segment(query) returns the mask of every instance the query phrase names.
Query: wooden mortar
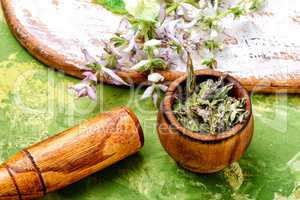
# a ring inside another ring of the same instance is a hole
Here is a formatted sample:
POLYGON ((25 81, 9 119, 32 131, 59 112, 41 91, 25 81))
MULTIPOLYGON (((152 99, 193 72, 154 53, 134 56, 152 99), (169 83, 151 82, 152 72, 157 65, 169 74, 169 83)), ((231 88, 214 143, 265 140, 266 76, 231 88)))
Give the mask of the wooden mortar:
MULTIPOLYGON (((239 160, 249 145, 251 141, 253 133, 253 118, 251 102, 250 98, 247 92, 237 80, 230 76, 225 77, 225 82, 235 84, 230 95, 239 98, 246 98, 246 109, 249 113, 249 116, 243 124, 238 124, 229 130, 216 135, 194 132, 191 131, 183 127, 177 120, 173 112, 173 104, 175 95, 182 89, 185 88, 186 76, 185 76, 178 79, 171 84, 165 96, 158 114, 158 122, 157 127, 158 133, 161 143, 170 156, 182 166, 191 171, 199 173, 213 173, 221 170, 235 161, 239 160)), ((196 78, 198 83, 206 80, 210 78, 215 80, 222 76, 222 73, 210 70, 200 70, 196 72, 196 78)))
POLYGON ((0 200, 23 200, 36 198, 44 196, 46 193, 58 190, 119 161, 135 153, 143 147, 143 133, 137 118, 133 112, 126 108, 121 108, 102 114, 95 118, 85 122, 48 139, 23 150, 15 155, 5 163, 0 166, 0 200))

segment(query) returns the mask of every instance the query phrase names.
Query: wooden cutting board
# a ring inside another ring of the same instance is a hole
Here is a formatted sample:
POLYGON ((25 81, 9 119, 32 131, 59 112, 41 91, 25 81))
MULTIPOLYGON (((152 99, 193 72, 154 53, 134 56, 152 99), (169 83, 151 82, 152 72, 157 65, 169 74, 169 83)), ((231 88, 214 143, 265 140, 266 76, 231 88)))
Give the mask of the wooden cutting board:
MULTIPOLYGON (((250 91, 281 93, 300 93, 300 1, 290 0, 288 4, 277 0, 269 0, 267 6, 263 11, 243 17, 237 21, 227 20, 223 22, 225 35, 224 40, 226 47, 218 57, 219 65, 218 70, 228 73, 239 79, 246 88, 250 91)), ((85 69, 85 62, 82 49, 87 49, 93 56, 100 56, 102 51, 101 40, 108 39, 117 28, 121 19, 120 16, 115 15, 89 0, 1 0, 4 14, 12 32, 24 47, 39 60, 51 67, 70 75, 82 78, 82 73, 85 69)), ((125 80, 136 84, 145 83, 148 75, 134 72, 117 71, 118 75, 125 80)), ((182 75, 185 71, 184 67, 161 72, 165 77, 167 81, 171 81, 182 75)), ((105 82, 113 84, 112 80, 106 79, 105 82)))

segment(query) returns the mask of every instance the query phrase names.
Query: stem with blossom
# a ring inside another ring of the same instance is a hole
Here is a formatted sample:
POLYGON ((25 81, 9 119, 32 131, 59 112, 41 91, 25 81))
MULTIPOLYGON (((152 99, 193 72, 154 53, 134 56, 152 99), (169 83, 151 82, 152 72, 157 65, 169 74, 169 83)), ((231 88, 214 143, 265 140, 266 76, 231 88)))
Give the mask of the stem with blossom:
MULTIPOLYGON (((151 85, 146 90, 143 99, 151 94, 157 106, 155 88, 163 91, 166 89, 162 85, 164 78, 159 76, 158 72, 179 65, 185 65, 190 76, 194 75, 191 67, 195 56, 203 58, 202 65, 213 69, 217 68, 217 53, 223 49, 223 45, 220 39, 222 32, 221 21, 226 17, 231 16, 235 19, 254 11, 258 10, 263 4, 264 0, 242 0, 235 5, 227 8, 218 0, 166 0, 162 2, 155 0, 151 0, 147 1, 143 0, 134 1, 124 0, 128 12, 124 17, 117 31, 111 39, 107 41, 103 41, 104 51, 99 60, 93 59, 85 49, 83 52, 94 76, 87 76, 83 81, 86 87, 72 88, 81 96, 87 95, 94 99, 93 93, 87 91, 95 88, 97 81, 93 81, 95 77, 102 76, 108 77, 118 84, 128 85, 115 72, 116 70, 127 71, 136 71, 149 74, 148 78, 151 85)), ((189 93, 193 92, 193 87, 191 87, 189 93)))

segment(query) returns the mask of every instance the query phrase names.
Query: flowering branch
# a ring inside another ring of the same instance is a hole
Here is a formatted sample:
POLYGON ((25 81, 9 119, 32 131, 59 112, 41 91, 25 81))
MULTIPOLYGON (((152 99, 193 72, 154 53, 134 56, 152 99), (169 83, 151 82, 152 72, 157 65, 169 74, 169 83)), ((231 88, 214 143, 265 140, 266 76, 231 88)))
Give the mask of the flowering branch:
MULTIPOLYGON (((149 78, 155 77, 159 77, 155 71, 164 70, 177 64, 181 65, 186 64, 188 73, 192 73, 192 58, 197 57, 203 58, 202 65, 206 66, 213 69, 217 68, 217 53, 223 49, 223 44, 219 40, 219 36, 222 31, 220 21, 226 17, 231 16, 236 19, 243 15, 253 12, 262 7, 264 0, 242 0, 234 6, 227 8, 220 6, 220 0, 166 0, 162 3, 158 0, 140 0, 136 1, 128 0, 124 0, 127 12, 124 18, 121 22, 118 30, 112 38, 108 41, 103 41, 104 47, 104 52, 100 60, 97 61, 90 56, 87 51, 83 51, 91 69, 95 71, 94 76, 108 76, 117 84, 128 84, 115 74, 114 70, 133 71, 150 73, 149 78), (207 53, 206 57, 202 55, 203 51, 207 53)), ((86 75, 84 91, 80 95, 86 94, 91 97, 87 91, 94 87, 95 81, 90 80, 86 75)), ((155 95, 154 90, 158 83, 148 80, 153 83, 147 90, 146 97, 148 94, 155 95)), ((189 89, 193 90, 193 86, 189 89)))
POLYGON ((87 66, 91 68, 93 70, 84 72, 83 75, 86 77, 79 83, 69 88, 75 92, 79 98, 80 97, 88 96, 91 100, 96 101, 97 99, 96 90, 96 86, 98 82, 98 77, 109 77, 115 84, 124 85, 129 85, 124 81, 112 70, 106 67, 102 64, 101 65, 101 61, 97 62, 96 59, 91 56, 85 48, 81 51, 84 53, 85 59, 89 64, 87 66))

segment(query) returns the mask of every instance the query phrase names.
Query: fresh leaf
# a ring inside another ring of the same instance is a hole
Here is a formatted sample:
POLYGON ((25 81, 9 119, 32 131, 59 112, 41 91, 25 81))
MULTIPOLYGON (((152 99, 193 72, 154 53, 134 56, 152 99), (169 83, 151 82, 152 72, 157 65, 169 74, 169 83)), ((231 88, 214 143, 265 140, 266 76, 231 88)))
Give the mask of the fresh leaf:
POLYGON ((203 29, 207 30, 214 29, 218 29, 218 25, 219 21, 218 17, 204 16, 202 20, 202 23, 203 29))
POLYGON ((167 65, 165 61, 163 59, 159 58, 154 58, 150 60, 143 60, 138 63, 131 68, 131 70, 134 70, 140 72, 147 72, 153 70, 162 70, 166 69, 167 65))
POLYGON ((127 12, 125 8, 125 4, 124 4, 123 0, 95 0, 96 2, 97 3, 101 5, 112 12, 118 14, 126 14, 127 12))
POLYGON ((180 5, 184 3, 193 5, 194 7, 199 8, 199 6, 198 1, 194 0, 182 0, 178 1, 174 0, 166 0, 167 6, 167 13, 169 14, 177 10, 177 9, 180 5))
POLYGON ((92 70, 98 70, 98 66, 95 64, 87 64, 86 66, 92 70))
POLYGON ((129 44, 128 40, 127 40, 124 38, 120 36, 116 35, 110 39, 111 43, 116 47, 124 46, 129 44))
POLYGON ((177 9, 180 5, 180 4, 174 1, 174 3, 172 0, 172 3, 168 3, 167 6, 167 8, 166 13, 169 14, 177 10, 177 9))
POLYGON ((251 4, 250 10, 253 12, 257 11, 263 8, 266 2, 264 1, 266 0, 251 0, 252 2, 252 6, 251 4))
POLYGON ((208 67, 208 68, 215 69, 217 66, 217 60, 214 58, 209 58, 207 59, 206 59, 202 61, 202 65, 204 65, 208 67))
POLYGON ((160 58, 156 58, 152 59, 151 63, 151 67, 147 70, 153 69, 154 71, 154 69, 161 70, 165 70, 167 66, 166 62, 162 59, 160 58))
POLYGON ((169 45, 176 50, 176 51, 178 55, 182 55, 184 51, 184 49, 180 44, 173 40, 169 42, 169 45))
POLYGON ((152 62, 148 60, 142 60, 130 68, 130 70, 134 70, 137 71, 145 69, 147 65, 150 65, 148 64, 152 62))
POLYGON ((142 38, 145 42, 146 41, 153 39, 155 34, 156 26, 156 22, 154 21, 149 21, 132 17, 130 17, 129 15, 128 20, 131 24, 135 32, 137 32, 137 36, 142 38))
POLYGON ((104 58, 106 62, 106 66, 104 66, 108 68, 115 69, 117 67, 118 61, 117 56, 113 54, 107 54, 104 58))
POLYGON ((232 15, 233 13, 234 19, 240 18, 243 14, 244 15, 246 11, 242 8, 239 6, 235 6, 237 7, 233 7, 229 9, 229 11, 232 15))
POLYGON ((222 49, 222 45, 215 40, 208 40, 204 42, 204 46, 211 51, 215 51, 221 49, 222 49))
POLYGON ((125 4, 125 7, 129 14, 138 19, 146 21, 150 21, 155 22, 159 14, 160 10, 160 1, 158 0, 124 0, 125 4))

